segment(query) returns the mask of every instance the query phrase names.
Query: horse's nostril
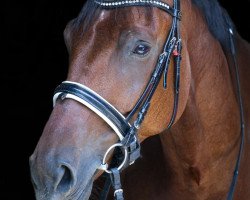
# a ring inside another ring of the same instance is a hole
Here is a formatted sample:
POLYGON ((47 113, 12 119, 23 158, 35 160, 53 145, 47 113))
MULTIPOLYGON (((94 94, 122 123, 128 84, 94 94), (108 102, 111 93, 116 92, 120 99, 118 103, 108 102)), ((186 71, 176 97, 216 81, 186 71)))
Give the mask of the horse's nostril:
POLYGON ((75 180, 74 174, 72 169, 68 166, 64 165, 61 165, 59 174, 56 186, 55 187, 56 190, 60 192, 68 192, 74 184, 75 180))

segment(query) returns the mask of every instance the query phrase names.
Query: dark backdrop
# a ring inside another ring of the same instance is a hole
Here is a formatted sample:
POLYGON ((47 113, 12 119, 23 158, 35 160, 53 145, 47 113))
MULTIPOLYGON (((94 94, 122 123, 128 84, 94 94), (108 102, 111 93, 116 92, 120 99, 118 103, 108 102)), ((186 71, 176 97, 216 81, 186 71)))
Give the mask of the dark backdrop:
MULTIPOLYGON (((35 0, 31 1, 9 0, 1 1, 1 8, 3 15, 1 22, 1 67, 1 107, 1 125, 0 150, 1 155, 0 160, 1 171, 0 172, 0 199, 11 200, 19 199, 26 200, 35 200, 31 184, 29 172, 28 159, 34 149, 46 122, 52 109, 52 96, 54 88, 62 81, 66 78, 67 67, 68 61, 62 33, 65 26, 68 21, 76 16, 80 10, 84 0, 35 0)), ((249 27, 250 29, 249 16, 250 0, 244 0, 232 1, 220 0, 221 3, 228 11, 236 25, 237 29, 244 38, 250 41, 249 27)))

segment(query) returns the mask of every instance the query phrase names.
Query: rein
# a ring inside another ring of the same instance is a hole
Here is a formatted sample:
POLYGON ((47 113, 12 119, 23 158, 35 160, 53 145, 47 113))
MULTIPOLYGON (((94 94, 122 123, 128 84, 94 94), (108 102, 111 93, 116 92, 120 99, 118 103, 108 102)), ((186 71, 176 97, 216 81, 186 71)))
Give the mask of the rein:
MULTIPOLYGON (((174 64, 174 102, 172 116, 167 128, 170 128, 173 124, 175 120, 178 108, 179 95, 180 75, 181 50, 182 48, 179 23, 181 19, 180 4, 180 0, 173 0, 173 7, 159 0, 126 0, 118 1, 100 0, 95 0, 95 2, 100 8, 107 9, 111 9, 132 6, 147 6, 156 7, 168 13, 173 17, 171 29, 170 29, 164 45, 162 53, 159 55, 157 63, 145 89, 135 105, 131 111, 126 117, 107 101, 91 89, 77 82, 67 81, 62 82, 55 90, 53 100, 54 106, 58 99, 63 100, 68 98, 76 101, 82 104, 99 116, 112 128, 119 138, 119 142, 109 147, 104 156, 99 169, 104 171, 109 175, 100 198, 102 200, 106 200, 111 184, 112 184, 114 191, 114 196, 116 200, 124 200, 123 193, 120 177, 120 172, 127 167, 135 162, 140 156, 140 144, 138 138, 138 131, 143 122, 149 108, 151 100, 163 75, 163 87, 167 90, 167 79, 170 60, 173 56, 174 64), (114 164, 114 159, 111 161, 111 164, 107 164, 107 158, 110 152, 116 149, 117 146, 121 151, 117 154, 115 150, 114 158, 115 156, 120 162, 114 164), (132 118, 137 114, 135 120, 131 123, 132 118)), ((234 64, 236 71, 237 86, 238 98, 240 106, 241 120, 241 142, 240 149, 235 169, 233 178, 227 200, 232 200, 236 185, 240 161, 243 149, 244 137, 244 126, 243 109, 239 81, 238 63, 237 65, 232 29, 230 28, 231 51, 234 58, 234 64)))
POLYGON ((237 60, 235 44, 234 39, 234 33, 231 22, 228 16, 226 16, 226 21, 229 27, 228 29, 230 41, 230 47, 231 53, 233 57, 233 64, 235 69, 236 75, 235 74, 236 79, 236 83, 237 97, 239 106, 240 116, 240 124, 241 130, 240 134, 241 134, 240 148, 238 154, 237 160, 235 166, 233 178, 231 183, 229 192, 228 193, 227 200, 233 200, 233 197, 236 186, 237 181, 239 172, 241 157, 242 159, 243 150, 244 146, 245 130, 245 124, 244 115, 243 102, 241 92, 240 81, 239 70, 239 66, 237 60))

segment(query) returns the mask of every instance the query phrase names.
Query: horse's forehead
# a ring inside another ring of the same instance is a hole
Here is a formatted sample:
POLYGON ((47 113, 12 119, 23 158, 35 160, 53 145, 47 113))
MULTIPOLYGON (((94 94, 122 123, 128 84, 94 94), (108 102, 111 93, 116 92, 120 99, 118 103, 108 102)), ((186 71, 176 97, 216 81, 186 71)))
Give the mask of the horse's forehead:
MULTIPOLYGON (((140 24, 142 26, 149 26, 153 23, 155 19, 151 16, 153 16, 152 9, 148 8, 140 7, 125 7, 127 8, 111 9, 102 9, 98 14, 98 16, 95 16, 94 19, 90 25, 87 29, 83 30, 85 32, 91 31, 91 29, 97 29, 101 27, 102 31, 105 28, 109 30, 109 32, 128 27, 133 26, 140 24), (100 25, 105 24, 105 27, 103 27, 100 25), (113 27, 108 27, 111 26, 113 27)), ((85 26, 84 25, 85 21, 83 21, 81 25, 80 24, 78 28, 70 30, 71 31, 75 31, 79 33, 79 29, 80 29, 85 26)))
POLYGON ((97 19, 93 24, 92 28, 95 29, 96 33, 104 34, 103 32, 107 31, 108 32, 107 36, 109 36, 109 34, 115 34, 115 32, 120 32, 129 29, 137 27, 146 27, 150 28, 148 29, 149 31, 153 30, 149 27, 153 24, 155 19, 152 17, 152 13, 148 12, 147 13, 147 9, 140 7, 131 7, 129 8, 113 10, 102 10, 97 19))
POLYGON ((74 33, 70 34, 70 40, 73 40, 74 51, 73 53, 74 55, 83 53, 88 54, 86 60, 89 64, 97 57, 99 53, 115 47, 118 41, 119 37, 123 31, 140 30, 145 27, 142 32, 150 32, 155 29, 151 27, 155 20, 152 16, 151 9, 146 9, 142 7, 129 7, 127 8, 108 10, 103 9, 98 15, 93 22, 87 29, 82 32, 78 29, 70 29, 68 32, 74 33), (88 47, 91 46, 91 51, 88 47), (140 29, 134 29, 139 28, 140 29))

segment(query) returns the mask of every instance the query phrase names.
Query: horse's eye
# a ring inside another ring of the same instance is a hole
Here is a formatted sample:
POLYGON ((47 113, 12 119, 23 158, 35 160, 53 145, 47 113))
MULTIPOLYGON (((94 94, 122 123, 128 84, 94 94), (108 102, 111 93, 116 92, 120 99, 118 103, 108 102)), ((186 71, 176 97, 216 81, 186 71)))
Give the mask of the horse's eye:
POLYGON ((132 52, 135 54, 139 55, 140 56, 144 56, 148 54, 151 48, 149 48, 151 47, 145 44, 140 44, 136 46, 132 52))

